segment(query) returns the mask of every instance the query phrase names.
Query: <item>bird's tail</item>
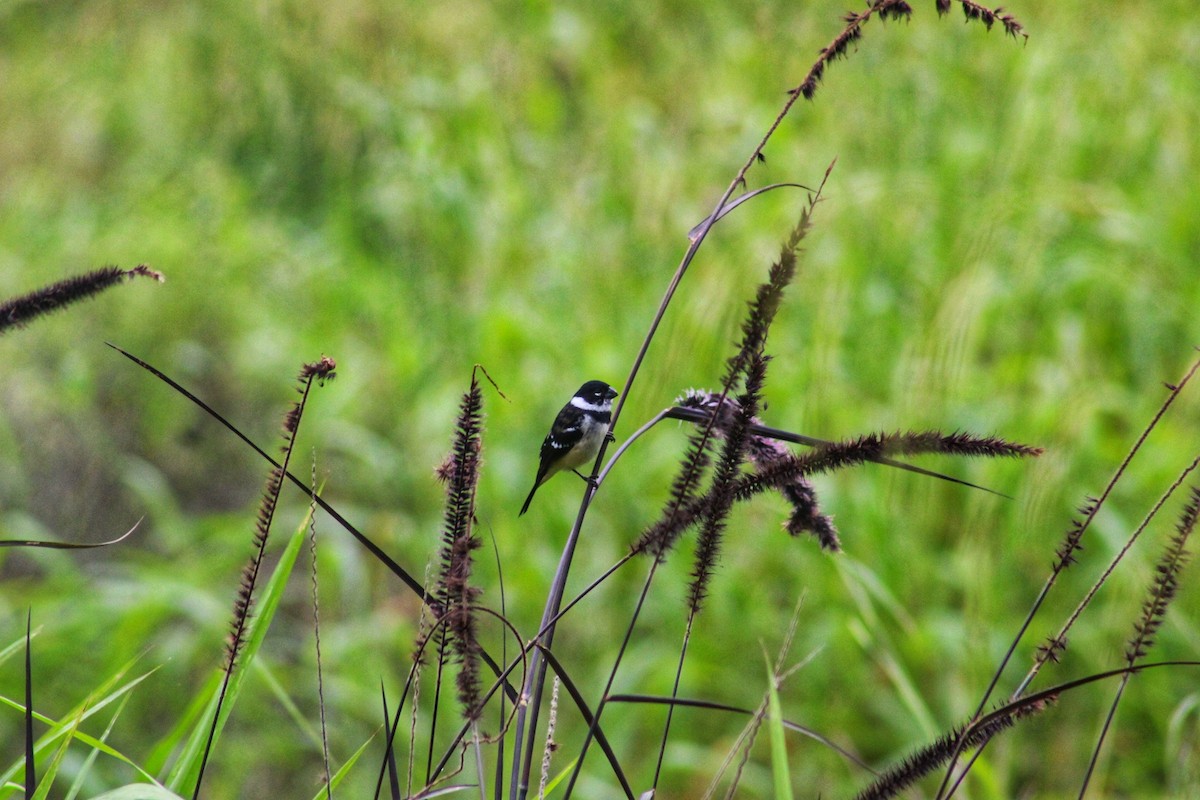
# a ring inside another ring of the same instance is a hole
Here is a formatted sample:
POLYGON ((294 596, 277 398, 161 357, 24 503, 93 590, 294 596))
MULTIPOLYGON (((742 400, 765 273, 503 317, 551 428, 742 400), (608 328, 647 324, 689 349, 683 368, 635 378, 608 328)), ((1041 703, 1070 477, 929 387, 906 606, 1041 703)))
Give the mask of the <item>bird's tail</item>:
POLYGON ((519 513, 519 516, 523 515, 527 511, 534 496, 538 488, 541 484, 540 480, 534 483, 534 485, 526 499, 519 513))

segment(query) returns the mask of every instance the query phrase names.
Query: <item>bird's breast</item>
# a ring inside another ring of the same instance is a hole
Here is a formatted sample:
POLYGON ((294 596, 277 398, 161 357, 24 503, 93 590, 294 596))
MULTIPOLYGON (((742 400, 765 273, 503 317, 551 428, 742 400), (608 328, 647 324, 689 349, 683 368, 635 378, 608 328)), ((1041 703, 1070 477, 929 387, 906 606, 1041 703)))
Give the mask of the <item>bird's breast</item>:
POLYGON ((575 468, 592 461, 595 457, 603 440, 607 425, 589 418, 585 420, 582 426, 582 435, 577 445, 563 459, 563 468, 575 468))

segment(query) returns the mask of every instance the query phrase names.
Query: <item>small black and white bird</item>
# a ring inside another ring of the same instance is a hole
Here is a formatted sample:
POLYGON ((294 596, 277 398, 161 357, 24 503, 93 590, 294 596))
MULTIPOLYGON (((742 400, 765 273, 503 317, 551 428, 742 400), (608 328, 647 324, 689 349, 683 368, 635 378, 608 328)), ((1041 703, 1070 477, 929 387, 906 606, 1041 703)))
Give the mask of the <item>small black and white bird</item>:
POLYGON ((619 394, 603 381, 593 380, 584 384, 558 414, 541 447, 540 462, 535 482, 519 514, 526 512, 539 486, 560 471, 568 468, 585 480, 589 480, 575 469, 595 458, 606 435, 611 420, 612 400, 619 394))

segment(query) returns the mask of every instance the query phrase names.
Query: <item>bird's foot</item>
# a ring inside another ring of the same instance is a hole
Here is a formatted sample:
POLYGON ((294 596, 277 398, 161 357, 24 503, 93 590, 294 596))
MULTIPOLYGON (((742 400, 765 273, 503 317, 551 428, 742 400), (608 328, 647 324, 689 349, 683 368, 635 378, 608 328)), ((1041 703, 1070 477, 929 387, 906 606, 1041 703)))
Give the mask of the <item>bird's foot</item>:
POLYGON ((584 475, 577 470, 573 469, 572 471, 587 483, 594 489, 598 488, 598 481, 595 479, 584 475))

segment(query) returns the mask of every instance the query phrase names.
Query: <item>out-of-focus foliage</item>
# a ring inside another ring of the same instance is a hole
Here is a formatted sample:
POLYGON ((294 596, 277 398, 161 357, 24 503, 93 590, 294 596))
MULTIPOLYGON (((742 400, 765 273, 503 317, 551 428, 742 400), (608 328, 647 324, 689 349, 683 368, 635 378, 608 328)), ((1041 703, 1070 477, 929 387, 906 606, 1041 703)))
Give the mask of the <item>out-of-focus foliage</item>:
MULTIPOLYGON (((0 297, 104 264, 149 264, 168 276, 163 286, 139 282, 0 339, 0 537, 107 539, 146 517, 134 541, 90 553, 0 550, 0 646, 20 639, 32 605, 39 711, 61 714, 137 652, 160 670, 133 694, 113 743, 153 771, 168 757, 163 743, 218 661, 265 465, 192 406, 102 345, 109 339, 167 371, 271 448, 298 365, 328 352, 341 377, 314 395, 300 437, 301 474, 313 450, 327 498, 418 576, 435 551, 441 491, 432 479, 473 364, 482 362, 509 398, 488 394, 478 517, 501 553, 510 615, 532 633, 544 586, 580 494, 567 475, 542 488, 532 514, 516 519, 547 424, 571 391, 588 377, 620 384, 686 242, 839 23, 843 3, 563 3, 11 2, 0 9, 0 297)), ((834 558, 780 532, 783 506, 766 501, 738 514, 685 670, 684 693, 754 706, 762 692, 757 642, 776 646, 797 595, 805 593, 796 658, 819 651, 780 693, 785 713, 882 764, 967 715, 1046 572, 1073 508, 1101 486, 1200 344, 1200 22, 1191 3, 1072 2, 1010 4, 1031 35, 1026 44, 920 4, 910 23, 867 26, 864 39, 782 126, 749 184, 816 181, 837 158, 799 273, 771 336, 767 423, 827 438, 908 427, 964 428, 1048 447, 1034 464, 925 463, 1012 494, 1012 501, 874 467, 817 482, 848 552, 834 558)), ((745 205, 716 228, 666 318, 618 432, 626 434, 688 386, 714 385, 748 299, 804 200, 784 189, 745 205)), ((349 756, 378 725, 378 683, 400 681, 417 609, 412 598, 341 531, 322 522, 323 641, 335 759, 349 756)), ((311 638, 301 580, 259 658, 275 670, 242 698, 210 771, 209 797, 312 794, 320 751, 267 687, 271 677, 315 720, 311 638)), ((1098 790, 1171 793, 1198 786, 1194 673, 1142 674, 1131 685, 1098 790)), ((1077 694, 989 751, 973 797, 1074 788, 1108 693, 1077 694)), ((1029 644, 1048 634, 1160 491, 1194 454, 1198 402, 1190 392, 1147 446, 1029 644)), ((638 443, 600 492, 573 574, 589 579, 621 555, 664 497, 684 433, 667 426, 638 443)), ((1119 664, 1167 519, 1104 594, 1053 680, 1119 664)), ((647 614, 619 689, 665 693, 681 624, 687 564, 679 562, 647 614)), ((589 625, 559 632, 584 685, 598 687, 641 577, 634 567, 584 604, 589 625)), ((686 711, 667 756, 667 795, 696 796, 741 723, 686 711)), ((791 741, 791 778, 809 794, 845 796, 867 776, 809 741, 791 741)), ((1198 657, 1200 598, 1186 579, 1160 636, 1162 657, 1198 657)), ((653 747, 646 711, 618 709, 606 719, 629 754, 653 747)), ((0 759, 18 759, 20 717, 0 714, 0 759)), ((747 796, 770 796, 769 762, 757 758, 743 779, 747 796)), ((97 792, 134 777, 104 759, 94 770, 97 792)), ((0 664, 0 693, 20 697, 22 670, 0 664)), ((484 558, 485 601, 498 604, 494 570, 484 558)), ((281 514, 299 520, 304 501, 285 493, 281 514)))

